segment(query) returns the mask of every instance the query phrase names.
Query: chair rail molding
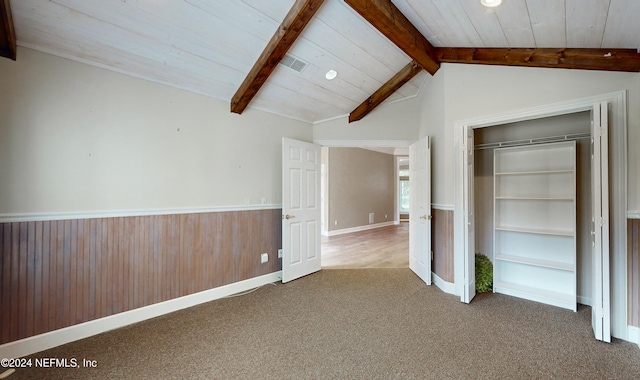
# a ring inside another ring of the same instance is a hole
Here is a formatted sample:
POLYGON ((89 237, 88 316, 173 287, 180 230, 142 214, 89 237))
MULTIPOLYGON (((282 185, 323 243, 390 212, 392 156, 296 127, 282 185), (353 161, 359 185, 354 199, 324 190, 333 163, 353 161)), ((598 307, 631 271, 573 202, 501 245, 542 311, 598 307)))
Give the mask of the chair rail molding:
POLYGON ((239 211, 270 210, 271 209, 282 209, 282 204, 259 204, 254 205, 242 205, 220 206, 185 208, 149 209, 109 210, 65 212, 35 213, 0 213, 0 223, 24 222, 39 221, 49 221, 79 219, 107 218, 141 216, 164 215, 192 214, 218 212, 239 211))

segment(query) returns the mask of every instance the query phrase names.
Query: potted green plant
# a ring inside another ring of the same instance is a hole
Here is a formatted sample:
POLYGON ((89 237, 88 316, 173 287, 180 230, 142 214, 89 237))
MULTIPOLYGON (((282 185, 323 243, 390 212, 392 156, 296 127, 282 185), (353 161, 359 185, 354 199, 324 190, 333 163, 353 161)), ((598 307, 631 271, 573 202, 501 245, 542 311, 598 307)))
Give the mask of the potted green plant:
POLYGON ((493 267, 492 263, 489 258, 485 255, 481 253, 475 253, 475 283, 476 291, 480 293, 492 291, 493 285, 493 267))

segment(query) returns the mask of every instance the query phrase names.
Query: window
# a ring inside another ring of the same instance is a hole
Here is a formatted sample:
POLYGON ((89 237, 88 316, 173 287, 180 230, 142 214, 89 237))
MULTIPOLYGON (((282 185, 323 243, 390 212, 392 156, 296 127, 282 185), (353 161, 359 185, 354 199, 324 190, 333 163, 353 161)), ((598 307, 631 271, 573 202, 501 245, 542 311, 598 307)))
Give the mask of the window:
POLYGON ((409 213, 409 169, 402 168, 399 170, 400 192, 400 213, 409 213))

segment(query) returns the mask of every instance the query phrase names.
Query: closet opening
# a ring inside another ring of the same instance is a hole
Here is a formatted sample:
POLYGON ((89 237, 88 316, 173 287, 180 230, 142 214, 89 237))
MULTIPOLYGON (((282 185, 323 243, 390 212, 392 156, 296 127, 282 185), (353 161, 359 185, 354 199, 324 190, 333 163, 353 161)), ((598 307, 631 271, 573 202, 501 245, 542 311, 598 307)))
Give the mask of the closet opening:
POLYGON ((492 261, 494 268, 494 291, 570 309, 576 311, 577 304, 592 305, 591 200, 591 111, 573 113, 473 129, 474 153, 474 196, 475 252, 482 253, 492 261))
MULTIPOLYGON (((591 208, 593 217, 591 221, 591 283, 585 283, 589 278, 584 269, 589 263, 583 258, 577 258, 576 269, 578 275, 576 301, 586 303, 591 302, 591 322, 595 338, 599 340, 610 341, 612 336, 624 338, 628 335, 626 323, 627 311, 626 253, 627 231, 626 213, 627 209, 627 124, 626 92, 611 93, 524 109, 485 117, 454 122, 455 149, 459 152, 456 156, 454 223, 454 264, 456 293, 464 303, 470 303, 476 294, 475 287, 474 259, 476 247, 475 169, 475 130, 525 121, 542 121, 559 116, 581 113, 590 115, 591 149, 591 208), (590 284, 591 294, 584 294, 590 284)), ((584 253, 584 243, 578 243, 580 251, 584 253)), ((514 141, 519 139, 507 137, 504 141, 514 141)), ((562 135, 553 130, 552 136, 562 135)), ((587 220, 582 216, 581 223, 587 220)))

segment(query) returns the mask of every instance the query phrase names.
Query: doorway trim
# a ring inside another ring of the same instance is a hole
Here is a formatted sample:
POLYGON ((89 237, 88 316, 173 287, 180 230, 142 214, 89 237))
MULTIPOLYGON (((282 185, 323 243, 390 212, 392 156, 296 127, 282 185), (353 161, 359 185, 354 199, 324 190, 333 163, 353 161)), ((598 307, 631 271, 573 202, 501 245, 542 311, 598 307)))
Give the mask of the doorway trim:
POLYGON ((593 110, 594 103, 607 102, 611 108, 609 164, 610 172, 610 229, 611 233, 610 247, 611 327, 612 336, 627 340, 628 331, 627 324, 627 230, 626 226, 627 206, 627 127, 626 90, 616 92, 507 112, 490 116, 454 122, 454 146, 456 159, 454 218, 454 266, 456 295, 462 296, 464 292, 466 264, 465 263, 467 240, 465 225, 467 217, 464 208, 465 183, 464 179, 463 156, 466 152, 465 130, 482 128, 497 125, 593 110))

